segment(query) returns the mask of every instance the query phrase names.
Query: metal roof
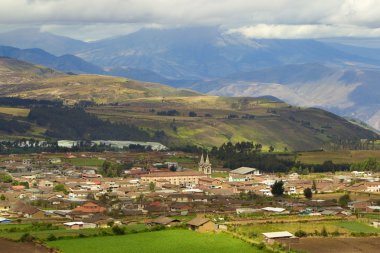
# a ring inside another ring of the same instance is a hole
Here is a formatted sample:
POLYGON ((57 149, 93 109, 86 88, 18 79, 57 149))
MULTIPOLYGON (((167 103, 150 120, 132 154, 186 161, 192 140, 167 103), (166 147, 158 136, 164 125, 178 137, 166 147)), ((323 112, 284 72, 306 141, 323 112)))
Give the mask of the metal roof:
POLYGON ((245 167, 241 167, 239 168, 238 168, 234 170, 230 171, 230 173, 238 174, 242 174, 242 175, 246 174, 251 173, 257 170, 256 168, 245 167))
POLYGON ((294 235, 287 231, 283 231, 279 232, 274 232, 262 233, 265 237, 270 239, 277 238, 284 238, 295 237, 294 235))

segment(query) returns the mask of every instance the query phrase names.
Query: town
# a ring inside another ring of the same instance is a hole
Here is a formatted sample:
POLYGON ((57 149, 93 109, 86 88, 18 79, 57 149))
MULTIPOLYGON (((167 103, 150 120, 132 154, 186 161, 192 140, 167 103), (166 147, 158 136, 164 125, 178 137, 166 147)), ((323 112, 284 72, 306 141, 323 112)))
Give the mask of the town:
POLYGON ((112 152, 97 152, 20 154, 1 155, 0 160, 1 173, 0 178, 0 224, 18 224, 22 228, 4 229, 0 225, 0 235, 16 239, 21 239, 26 236, 52 240, 67 236, 90 236, 102 231, 112 231, 123 234, 130 227, 134 227, 133 231, 152 229, 170 229, 181 227, 200 232, 230 233, 259 246, 264 242, 271 249, 279 249, 310 250, 310 246, 315 244, 317 238, 356 236, 359 240, 372 235, 377 235, 380 225, 380 173, 375 171, 350 171, 331 173, 264 173, 255 168, 241 167, 231 170, 224 168, 207 153, 199 154, 171 151, 128 152, 124 151, 112 152), (28 227, 39 226, 42 231, 34 235, 28 227), (64 231, 74 231, 68 234, 64 231))

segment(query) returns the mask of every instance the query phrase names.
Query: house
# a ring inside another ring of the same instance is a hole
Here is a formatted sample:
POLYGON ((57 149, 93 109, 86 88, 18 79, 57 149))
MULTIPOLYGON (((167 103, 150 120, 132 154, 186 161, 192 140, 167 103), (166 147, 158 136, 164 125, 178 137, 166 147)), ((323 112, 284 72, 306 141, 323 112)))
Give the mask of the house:
POLYGON ((367 206, 366 208, 366 212, 368 213, 372 213, 377 212, 375 213, 380 213, 380 206, 367 206))
POLYGON ((0 218, 0 224, 2 224, 11 223, 12 221, 12 220, 1 217, 0 218))
POLYGON ((160 225, 169 227, 178 226, 180 224, 180 220, 174 218, 166 217, 159 217, 155 219, 154 219, 148 223, 151 225, 160 225))
POLYGON ((83 213, 102 213, 107 210, 106 209, 106 208, 100 206, 94 203, 90 202, 86 203, 81 206, 79 206, 73 209, 72 212, 83 213))
POLYGON ((11 211, 22 217, 29 218, 37 219, 41 219, 45 218, 45 212, 33 206, 20 201, 19 200, 11 209, 11 211))
POLYGON ((194 231, 203 232, 211 232, 216 230, 216 224, 210 220, 206 218, 196 217, 188 222, 187 224, 189 229, 194 231))
POLYGON ((283 231, 279 232, 273 232, 261 233, 263 234, 265 238, 265 242, 269 244, 274 244, 275 242, 279 243, 283 243, 298 242, 299 238, 287 231, 283 231))
POLYGON ((229 172, 229 182, 239 182, 251 180, 252 176, 256 176, 261 175, 259 171, 255 168, 245 167, 242 167, 238 168, 229 172))
POLYGON ((71 229, 75 230, 87 228, 96 228, 97 225, 93 223, 87 223, 80 221, 75 221, 73 222, 68 222, 64 223, 65 228, 67 229, 71 229))
POLYGON ((181 172, 159 172, 143 175, 141 177, 141 181, 145 183, 157 183, 157 181, 164 180, 170 183, 171 184, 183 186, 193 186, 198 184, 199 183, 199 179, 202 178, 207 177, 206 175, 201 172, 193 171, 183 171, 181 172))

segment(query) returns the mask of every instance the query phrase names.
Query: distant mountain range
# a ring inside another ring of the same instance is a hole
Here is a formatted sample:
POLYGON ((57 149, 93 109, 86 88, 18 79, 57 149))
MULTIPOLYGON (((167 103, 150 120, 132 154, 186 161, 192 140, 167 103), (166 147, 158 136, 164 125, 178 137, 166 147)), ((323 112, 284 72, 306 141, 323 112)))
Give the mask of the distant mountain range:
POLYGON ((2 55, 48 66, 65 72, 105 74, 126 77, 143 81, 163 83, 178 87, 190 88, 212 94, 235 96, 274 96, 294 105, 319 107, 324 108, 344 116, 355 117, 380 130, 380 104, 379 100, 380 88, 378 82, 380 75, 380 48, 365 48, 337 43, 337 41, 300 39, 296 40, 262 39, 249 39, 241 35, 223 32, 214 27, 184 28, 162 30, 158 29, 144 29, 128 35, 88 43, 36 30, 18 30, 0 34, 0 45, 4 45, 22 48, 26 50, 9 49, 0 51, 9 51, 14 52, 2 55), (28 48, 37 48, 48 51, 48 53, 28 48), (50 54, 63 55, 58 57, 50 54))

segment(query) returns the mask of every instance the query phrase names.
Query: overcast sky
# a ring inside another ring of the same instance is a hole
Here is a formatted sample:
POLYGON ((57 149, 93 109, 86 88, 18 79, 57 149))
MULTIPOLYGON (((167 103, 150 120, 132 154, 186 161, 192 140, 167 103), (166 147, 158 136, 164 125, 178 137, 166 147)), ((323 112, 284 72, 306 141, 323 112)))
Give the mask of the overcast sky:
POLYGON ((338 37, 380 37, 380 0, 0 0, 0 31, 5 31, 17 28, 38 27, 43 30, 84 40, 92 40, 129 33, 143 27, 152 27, 163 28, 181 26, 220 26, 224 29, 239 32, 251 37, 262 38, 315 38, 338 37))

